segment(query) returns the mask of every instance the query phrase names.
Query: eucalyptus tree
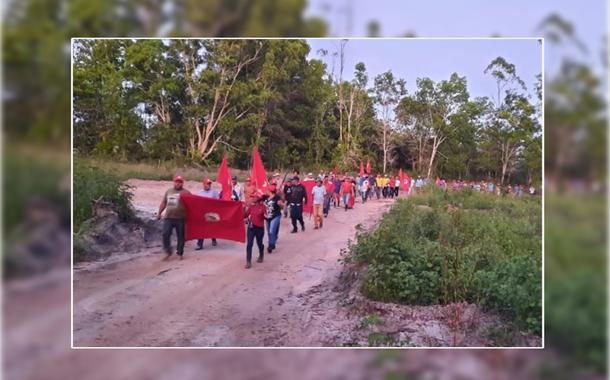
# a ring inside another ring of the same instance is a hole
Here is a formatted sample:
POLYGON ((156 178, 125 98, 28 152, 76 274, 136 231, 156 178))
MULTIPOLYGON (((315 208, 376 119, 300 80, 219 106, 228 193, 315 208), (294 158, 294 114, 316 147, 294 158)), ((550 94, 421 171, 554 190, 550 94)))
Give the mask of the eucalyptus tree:
POLYGON ((394 109, 402 97, 407 94, 406 83, 403 79, 396 79, 391 70, 380 74, 375 77, 373 91, 375 97, 375 101, 379 108, 380 112, 380 121, 382 132, 382 162, 383 172, 385 173, 387 169, 388 159, 389 153, 391 149, 392 125, 394 121, 394 109))
POLYGON ((501 167, 500 169, 501 175, 500 180, 503 185, 508 173, 512 170, 517 160, 517 156, 522 153, 527 141, 536 133, 536 110, 524 93, 527 89, 524 82, 517 74, 515 65, 507 61, 502 57, 497 57, 485 68, 484 73, 491 75, 496 80, 497 95, 495 102, 494 118, 487 129, 487 136, 497 151, 501 167))

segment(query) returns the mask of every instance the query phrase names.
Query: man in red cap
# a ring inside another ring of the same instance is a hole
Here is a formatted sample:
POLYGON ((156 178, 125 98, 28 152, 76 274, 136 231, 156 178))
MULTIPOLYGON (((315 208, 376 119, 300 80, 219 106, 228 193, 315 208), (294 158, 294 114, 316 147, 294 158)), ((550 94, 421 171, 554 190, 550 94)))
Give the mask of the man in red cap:
POLYGON ((266 212, 266 206, 262 203, 263 199, 263 194, 259 191, 255 191, 252 195, 252 203, 246 207, 244 215, 247 221, 248 228, 247 229, 247 243, 246 247, 247 261, 245 268, 247 269, 251 268, 251 261, 253 244, 255 238, 259 252, 259 256, 257 262, 262 263, 264 256, 264 247, 263 243, 266 212))
MULTIPOLYGON (((208 198, 216 199, 220 199, 220 193, 216 190, 211 187, 213 181, 208 178, 204 178, 202 182, 203 182, 203 190, 198 193, 198 195, 208 198)), ((197 245, 195 250, 203 250, 204 239, 197 239, 197 245)), ((217 242, 215 238, 212 238, 212 246, 216 246, 217 242)))
POLYGON ((161 203, 157 215, 157 219, 161 219, 162 214, 165 211, 162 235, 163 247, 167 255, 164 260, 166 260, 172 255, 171 242, 171 238, 172 230, 175 229, 177 237, 177 253, 181 260, 183 258, 185 239, 185 225, 184 220, 186 216, 186 212, 180 196, 181 193, 189 193, 189 191, 183 188, 184 179, 181 175, 176 175, 173 180, 173 187, 167 190, 161 203))

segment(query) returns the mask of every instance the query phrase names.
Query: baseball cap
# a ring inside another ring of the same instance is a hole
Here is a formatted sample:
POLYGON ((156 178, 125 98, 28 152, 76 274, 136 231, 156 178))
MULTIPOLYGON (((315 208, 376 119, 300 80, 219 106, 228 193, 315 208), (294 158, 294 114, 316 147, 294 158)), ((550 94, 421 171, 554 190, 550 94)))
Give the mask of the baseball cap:
POLYGON ((173 181, 176 182, 184 182, 184 180, 182 176, 178 175, 176 175, 175 177, 174 175, 173 181))
POLYGON ((206 178, 203 179, 203 183, 210 183, 214 182, 210 179, 206 177, 206 178))
POLYGON ((295 176, 291 179, 294 180, 299 180, 299 177, 297 176, 295 176))
POLYGON ((237 176, 232 176, 232 180, 238 181, 237 180, 237 176))

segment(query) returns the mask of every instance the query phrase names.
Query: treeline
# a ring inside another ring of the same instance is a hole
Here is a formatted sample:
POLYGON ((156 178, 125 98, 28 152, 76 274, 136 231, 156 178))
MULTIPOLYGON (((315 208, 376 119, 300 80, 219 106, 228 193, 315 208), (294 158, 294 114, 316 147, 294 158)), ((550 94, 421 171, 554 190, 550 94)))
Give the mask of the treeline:
POLYGON ((227 151, 233 167, 245 169, 249 166, 251 146, 258 145, 266 165, 275 168, 325 168, 337 166, 344 170, 356 170, 361 159, 373 161, 375 172, 393 172, 400 167, 428 177, 438 175, 454 178, 494 178, 501 181, 538 182, 541 174, 541 78, 534 85, 536 96, 530 96, 514 65, 499 57, 482 68, 498 86, 496 99, 469 97, 466 78, 455 73, 448 79, 436 82, 428 78, 418 78, 416 91, 407 94, 405 80, 395 77, 390 70, 369 80, 364 61, 356 64, 352 81, 344 80, 343 56, 348 41, 341 41, 339 52, 317 52, 321 54, 337 54, 340 63, 331 71, 320 59, 309 59, 310 47, 305 40, 123 40, 77 40, 73 47, 74 148, 78 154, 106 156, 113 159, 191 162, 215 166, 227 151))

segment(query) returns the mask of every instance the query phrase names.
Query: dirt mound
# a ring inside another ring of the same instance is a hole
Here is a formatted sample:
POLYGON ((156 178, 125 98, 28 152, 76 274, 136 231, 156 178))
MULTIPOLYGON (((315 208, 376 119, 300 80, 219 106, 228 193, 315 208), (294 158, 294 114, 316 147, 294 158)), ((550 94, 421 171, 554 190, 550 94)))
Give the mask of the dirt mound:
POLYGON ((79 233, 74 236, 74 247, 75 261, 86 261, 105 260, 111 255, 117 253, 132 253, 146 249, 160 246, 162 226, 160 222, 153 219, 151 214, 139 213, 134 220, 122 221, 116 213, 107 211, 85 222, 79 233))

